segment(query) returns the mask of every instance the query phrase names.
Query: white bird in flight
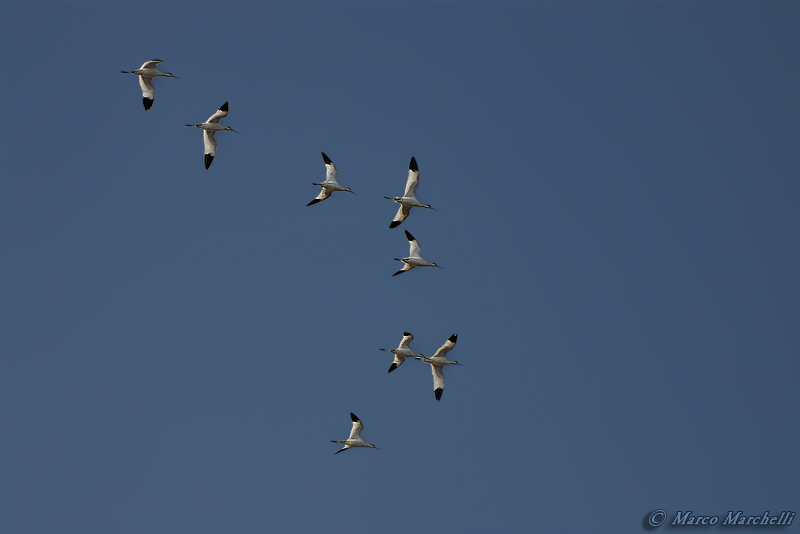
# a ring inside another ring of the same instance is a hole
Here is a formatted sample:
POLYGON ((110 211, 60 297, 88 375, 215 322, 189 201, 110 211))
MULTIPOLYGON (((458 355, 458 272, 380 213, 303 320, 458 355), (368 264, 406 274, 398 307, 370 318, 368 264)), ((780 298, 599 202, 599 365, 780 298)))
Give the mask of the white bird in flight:
POLYGON ((389 227, 394 228, 400 225, 409 215, 411 208, 416 207, 430 209, 434 209, 430 205, 419 202, 416 197, 416 191, 419 184, 419 173, 416 160, 412 156, 409 166, 409 172, 405 192, 402 197, 384 197, 401 205, 389 227))
POLYGON ((409 257, 403 258, 393 258, 397 261, 402 261, 404 264, 402 268, 391 276, 394 276, 410 270, 416 267, 426 266, 441 267, 434 263, 429 262, 420 256, 421 249, 418 243, 412 235, 406 230, 405 233, 410 245, 410 250, 409 257))
POLYGON ((120 71, 123 73, 128 73, 138 75, 140 86, 142 90, 143 100, 144 107, 146 111, 150 109, 154 102, 155 88, 152 82, 153 77, 165 77, 178 78, 169 73, 158 70, 157 65, 163 61, 156 59, 143 63, 139 69, 132 71, 120 71))
POLYGON ((355 414, 351 412, 351 419, 353 423, 349 438, 345 440, 331 440, 332 442, 344 444, 344 447, 336 451, 334 454, 338 454, 338 453, 353 447, 366 447, 377 448, 374 444, 368 443, 361 438, 361 432, 363 428, 363 424, 355 414))
POLYGON ((194 125, 188 124, 185 126, 199 128, 203 130, 205 154, 205 169, 209 168, 215 156, 217 145, 214 134, 218 131, 230 131, 238 133, 230 127, 220 125, 219 120, 227 116, 229 107, 226 101, 219 109, 203 123, 194 125))
POLYGON ((444 387, 444 383, 443 366, 451 364, 456 365, 462 365, 458 361, 452 360, 448 360, 445 354, 455 347, 457 339, 457 334, 453 334, 448 339, 443 346, 439 348, 435 354, 431 358, 423 357, 415 357, 415 358, 431 365, 432 369, 434 392, 436 400, 440 402, 444 387))
POLYGON ((306 205, 309 206, 320 202, 330 197, 333 191, 344 191, 353 193, 351 189, 340 185, 337 180, 338 172, 335 166, 328 156, 322 151, 322 155, 326 168, 326 177, 325 181, 318 183, 313 183, 313 185, 320 186, 323 190, 317 195, 318 196, 306 205))
POLYGON ((414 352, 410 347, 410 343, 414 338, 412 334, 408 332, 404 332, 403 337, 399 345, 396 349, 385 349, 381 348, 380 350, 390 352, 394 354, 394 360, 387 371, 390 373, 401 365, 404 361, 406 357, 411 357, 415 358, 424 356, 423 354, 414 352))

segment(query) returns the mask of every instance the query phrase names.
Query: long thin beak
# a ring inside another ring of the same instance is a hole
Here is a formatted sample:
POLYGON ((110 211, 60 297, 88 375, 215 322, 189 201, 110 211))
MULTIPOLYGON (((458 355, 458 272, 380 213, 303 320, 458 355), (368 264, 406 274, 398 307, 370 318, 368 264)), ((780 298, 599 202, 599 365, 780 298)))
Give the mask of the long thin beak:
POLYGON ((231 131, 235 133, 240 133, 237 131, 232 129, 229 131, 231 131))
POLYGON ((393 198, 383 196, 385 197, 382 197, 389 200, 393 200, 393 198))
POLYGON ((351 192, 352 194, 356 194, 352 191, 348 191, 351 192))

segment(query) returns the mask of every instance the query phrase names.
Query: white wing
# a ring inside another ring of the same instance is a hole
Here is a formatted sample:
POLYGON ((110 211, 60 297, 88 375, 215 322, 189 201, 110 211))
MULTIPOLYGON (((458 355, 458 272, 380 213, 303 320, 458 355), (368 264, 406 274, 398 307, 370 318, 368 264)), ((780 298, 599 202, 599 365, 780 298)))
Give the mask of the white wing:
POLYGON ((437 351, 432 358, 443 357, 445 356, 447 352, 448 352, 455 347, 457 340, 457 334, 452 334, 448 339, 437 351))
POLYGON ((322 189, 315 199, 317 202, 322 201, 328 198, 332 195, 332 191, 324 188, 322 188, 322 189))
POLYGON ((350 435, 348 439, 351 440, 362 440, 360 434, 363 428, 363 424, 357 416, 351 412, 351 417, 353 424, 350 435))
POLYGON ((204 141, 205 153, 209 155, 214 156, 216 152, 217 144, 215 140, 215 132, 211 131, 203 130, 204 141))
POLYGON ((412 156, 409 167, 409 171, 404 197, 415 197, 417 188, 419 183, 419 173, 416 161, 412 156))
POLYGON ((401 204, 392 222, 402 223, 408 216, 411 208, 407 206, 401 204))
POLYGON ((228 113, 228 102, 227 102, 221 106, 219 110, 218 110, 211 116, 209 118, 206 122, 209 123, 219 123, 219 120, 226 117, 228 113))
POLYGON ((443 389, 445 382, 443 372, 443 367, 431 364, 434 384, 434 390, 439 389, 443 389))
POLYGON ((404 263, 402 268, 391 276, 395 276, 402 273, 410 270, 414 268, 413 266, 407 263, 404 263))
POLYGON ((398 349, 402 349, 407 348, 410 342, 410 341, 414 339, 413 335, 407 332, 404 332, 404 336, 401 341, 399 347, 398 345, 398 349))
POLYGON ((322 151, 322 155, 326 166, 326 181, 331 182, 336 182, 337 180, 338 172, 335 166, 328 156, 322 151))
POLYGON ((142 65, 139 70, 156 68, 159 63, 163 63, 162 62, 161 60, 154 59, 156 60, 151 60, 144 63, 142 65))
POLYGON ((421 249, 418 243, 414 237, 406 230, 405 233, 409 241, 410 247, 410 252, 409 257, 420 257, 421 249))
POLYGON ((143 97, 152 100, 154 99, 155 87, 152 82, 152 78, 141 76, 139 76, 139 81, 142 92, 143 97))

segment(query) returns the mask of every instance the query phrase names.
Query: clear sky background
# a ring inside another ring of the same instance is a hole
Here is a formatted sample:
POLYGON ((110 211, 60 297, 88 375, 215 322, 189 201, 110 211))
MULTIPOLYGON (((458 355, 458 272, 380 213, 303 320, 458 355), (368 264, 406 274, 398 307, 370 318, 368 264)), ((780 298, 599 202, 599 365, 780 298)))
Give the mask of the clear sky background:
POLYGON ((797 2, 282 3, 4 3, 0 4, 1 209, 0 529, 4 533, 260 533, 267 532, 610 533, 643 531, 643 518, 656 508, 700 515, 800 513, 800 350, 799 342, 800 6, 797 2), (396 346, 405 330, 414 334, 413 349, 431 355, 453 332, 459 335, 442 400, 435 402, 429 366, 413 360, 387 375, 391 357, 377 348, 396 346), (439 211, 415 210, 401 227, 389 230, 397 205, 381 197, 402 194, 411 155, 420 164, 419 198, 439 211), (204 170, 202 134, 183 125, 202 121, 229 100, 227 124, 242 133, 222 132, 211 170, 204 170), (119 73, 157 57, 178 79, 157 78, 155 104, 145 113, 136 77, 119 73), (354 189, 307 208, 325 174, 321 150, 336 163, 341 184, 354 189), (408 251, 404 228, 419 240, 424 257, 443 266, 390 277, 408 251), (351 410, 365 422, 364 438, 382 448, 333 453, 349 432, 351 410))

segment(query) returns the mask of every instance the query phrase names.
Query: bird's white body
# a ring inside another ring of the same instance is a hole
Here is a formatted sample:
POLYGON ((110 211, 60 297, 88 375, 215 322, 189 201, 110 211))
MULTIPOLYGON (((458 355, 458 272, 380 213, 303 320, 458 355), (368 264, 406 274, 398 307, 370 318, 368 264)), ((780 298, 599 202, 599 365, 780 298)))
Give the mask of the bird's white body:
MULTIPOLYGON (((210 118, 207 122, 196 125, 191 125, 209 132, 215 132, 225 130, 231 130, 231 128, 222 125, 216 122, 210 122, 210 118)), ((217 121, 220 119, 217 117, 217 121)))
POLYGON ((423 357, 422 354, 414 352, 410 347, 410 342, 414 339, 413 335, 408 332, 404 332, 403 337, 398 347, 394 349, 379 349, 381 350, 390 352, 394 354, 394 360, 390 366, 388 372, 391 372, 401 365, 406 358, 410 357, 414 358, 423 357))
POLYGON ((394 276, 406 272, 416 267, 428 266, 439 267, 436 263, 433 263, 421 257, 421 249, 418 243, 412 235, 406 230, 405 233, 409 242, 410 250, 409 256, 404 258, 395 258, 396 261, 402 261, 404 264, 401 270, 398 271, 391 276, 394 276))
POLYGON ((338 453, 353 447, 364 447, 377 448, 374 444, 368 443, 361 437, 361 432, 363 429, 363 424, 357 416, 351 412, 351 419, 353 423, 349 438, 345 440, 331 440, 332 442, 339 443, 345 446, 338 450, 333 454, 338 454, 338 453))
POLYGON ((155 87, 151 80, 156 77, 167 77, 176 78, 171 73, 163 72, 158 69, 157 65, 163 61, 156 59, 143 63, 140 68, 133 71, 120 71, 123 73, 129 73, 139 76, 139 81, 142 92, 144 108, 147 112, 151 108, 154 101, 155 87))
POLYGON ((403 197, 383 197, 394 201, 401 205, 389 228, 394 228, 398 226, 407 218, 410 213, 411 208, 416 207, 429 209, 433 209, 430 205, 422 203, 416 198, 416 192, 419 182, 419 173, 417 164, 415 158, 412 156, 409 166, 409 172, 405 191, 403 197))
POLYGON ((444 387, 444 382, 443 365, 461 365, 458 361, 446 359, 446 353, 455 347, 457 340, 457 334, 453 334, 448 339, 443 346, 439 348, 435 354, 431 358, 423 357, 417 357, 415 358, 431 365, 433 378, 435 399, 440 402, 444 387))
POLYGON ((229 107, 228 102, 225 102, 219 109, 203 123, 194 125, 188 124, 185 126, 198 128, 203 130, 204 142, 205 166, 207 170, 213 161, 216 153, 217 143, 215 139, 215 133, 218 131, 232 131, 235 133, 237 132, 230 127, 221 125, 219 121, 227 116, 229 107))
POLYGON ((333 192, 340 191, 353 193, 350 188, 345 187, 338 183, 337 179, 338 175, 338 172, 335 166, 328 156, 323 152, 322 154, 326 167, 326 177, 325 181, 317 183, 313 183, 313 185, 321 187, 322 191, 317 195, 318 196, 306 205, 310 206, 329 198, 333 192))

